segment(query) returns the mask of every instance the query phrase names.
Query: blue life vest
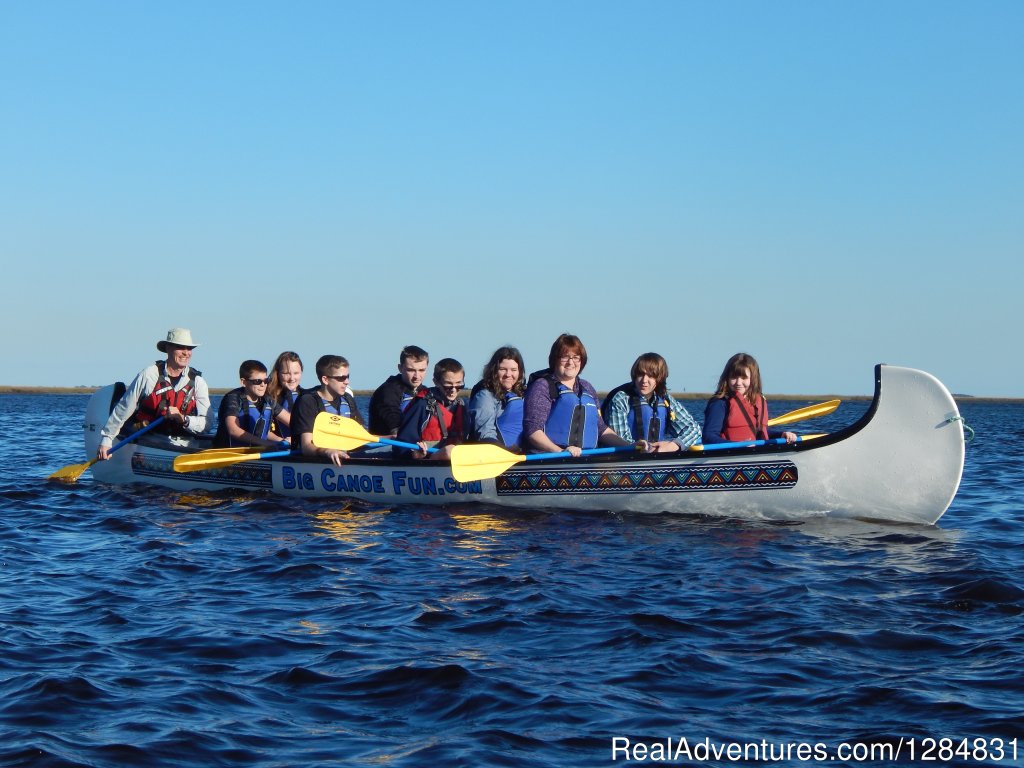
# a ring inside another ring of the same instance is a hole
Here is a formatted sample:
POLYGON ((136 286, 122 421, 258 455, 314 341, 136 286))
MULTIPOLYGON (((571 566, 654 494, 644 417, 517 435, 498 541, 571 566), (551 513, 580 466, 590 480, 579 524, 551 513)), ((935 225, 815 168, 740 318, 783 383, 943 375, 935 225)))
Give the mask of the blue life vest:
POLYGON ((629 399, 630 404, 629 421, 634 440, 642 439, 651 442, 657 442, 665 439, 666 426, 669 420, 673 419, 674 415, 666 397, 656 398, 654 407, 646 400, 638 395, 631 395, 629 399))
POLYGON ((556 444, 564 448, 570 445, 576 445, 584 449, 596 448, 598 443, 598 405, 595 398, 583 389, 579 395, 573 390, 561 383, 548 380, 557 385, 557 398, 552 405, 544 430, 548 438, 556 444))
POLYGON ((352 416, 352 410, 346 394, 339 398, 338 406, 335 406, 333 402, 327 401, 318 395, 320 410, 331 414, 351 418, 352 416))
MULTIPOLYGON (((261 398, 255 404, 243 395, 240 399, 241 405, 237 418, 239 427, 246 432, 262 439, 266 439, 269 433, 273 419, 273 403, 266 397, 261 398)), ((239 445, 249 445, 246 443, 239 443, 239 445)))
POLYGON ((609 420, 611 404, 620 391, 626 395, 628 404, 627 423, 633 440, 645 440, 652 442, 665 440, 667 424, 676 418, 668 397, 653 395, 653 404, 640 396, 634 382, 628 382, 615 388, 608 393, 601 406, 601 413, 607 423, 609 420))
POLYGON ((502 399, 503 409, 501 413, 496 419, 496 425, 499 436, 507 448, 518 448, 523 430, 523 398, 510 391, 505 393, 502 399))
POLYGON ((400 404, 400 411, 404 412, 411 404, 415 400, 420 396, 420 393, 425 391, 425 387, 420 386, 416 391, 411 392, 403 390, 402 393, 402 398, 400 404))
MULTIPOLYGON (((291 413, 300 393, 300 389, 295 391, 287 391, 285 394, 281 404, 283 410, 291 413)), ((277 431, 282 437, 289 438, 291 434, 289 427, 280 422, 277 422, 277 431)))

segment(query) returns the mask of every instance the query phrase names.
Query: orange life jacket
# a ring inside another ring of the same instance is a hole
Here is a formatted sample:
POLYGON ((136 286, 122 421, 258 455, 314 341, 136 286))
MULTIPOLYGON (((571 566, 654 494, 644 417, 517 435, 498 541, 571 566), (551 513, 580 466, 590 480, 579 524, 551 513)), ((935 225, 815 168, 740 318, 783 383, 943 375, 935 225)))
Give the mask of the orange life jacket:
POLYGON ((752 406, 744 399, 731 395, 727 401, 728 409, 721 437, 727 441, 738 441, 767 439, 767 403, 764 397, 760 397, 760 406, 752 406))
MULTIPOLYGON (((158 371, 158 380, 152 393, 140 400, 132 420, 137 424, 143 426, 147 425, 159 416, 164 415, 169 407, 174 406, 184 415, 194 415, 197 409, 195 397, 195 379, 202 373, 190 367, 188 371, 188 379, 185 386, 176 390, 166 374, 166 361, 160 359, 156 364, 158 371)), ((171 432, 180 432, 181 428, 175 421, 164 421, 160 426, 160 431, 171 432)))
POLYGON ((463 424, 465 409, 462 398, 458 398, 451 410, 435 398, 428 388, 417 393, 417 397, 424 398, 427 402, 427 409, 428 419, 421 429, 421 440, 428 443, 446 440, 451 433, 460 437, 464 432, 463 424))

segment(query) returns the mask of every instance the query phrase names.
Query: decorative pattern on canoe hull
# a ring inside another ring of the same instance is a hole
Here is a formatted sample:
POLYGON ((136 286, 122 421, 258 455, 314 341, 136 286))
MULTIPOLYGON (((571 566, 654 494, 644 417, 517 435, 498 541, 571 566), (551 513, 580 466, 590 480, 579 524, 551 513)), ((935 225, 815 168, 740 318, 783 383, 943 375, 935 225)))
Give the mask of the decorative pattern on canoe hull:
POLYGON ((497 494, 501 496, 542 494, 613 493, 738 491, 747 490, 782 489, 795 487, 798 478, 797 467, 790 461, 741 464, 703 465, 699 467, 660 467, 656 469, 567 471, 554 469, 522 470, 507 471, 495 480, 497 494))
MULTIPOLYGON (((206 469, 192 474, 201 481, 221 484, 228 487, 266 490, 273 491, 272 476, 272 468, 270 464, 253 461, 218 468, 206 469)), ((132 454, 131 465, 133 474, 142 477, 179 479, 183 476, 173 470, 173 456, 156 456, 137 452, 132 454)))

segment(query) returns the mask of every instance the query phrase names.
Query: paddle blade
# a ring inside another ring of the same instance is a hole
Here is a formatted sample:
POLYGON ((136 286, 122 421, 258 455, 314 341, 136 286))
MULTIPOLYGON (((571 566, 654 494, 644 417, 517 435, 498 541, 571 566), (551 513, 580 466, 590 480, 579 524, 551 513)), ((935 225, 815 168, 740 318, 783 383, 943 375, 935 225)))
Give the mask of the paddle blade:
POLYGON ((451 461, 453 477, 459 482, 468 482, 494 478, 516 464, 526 460, 526 456, 512 453, 494 444, 461 444, 452 448, 451 461))
POLYGON ((354 419, 321 412, 316 416, 312 437, 313 444, 317 447, 348 451, 353 450, 368 443, 377 442, 378 438, 368 432, 354 419))
POLYGON ((73 483, 77 481, 84 472, 90 468, 98 459, 92 459, 90 461, 78 464, 69 465, 62 468, 51 474, 47 479, 52 480, 73 483))
POLYGON ((242 462, 260 458, 262 454, 241 450, 234 453, 220 452, 202 452, 194 454, 185 454, 177 456, 174 460, 173 465, 174 472, 186 473, 227 466, 242 462))
POLYGON ((842 401, 838 399, 805 407, 768 420, 768 426, 774 426, 792 423, 815 417, 827 415, 835 411, 842 401))

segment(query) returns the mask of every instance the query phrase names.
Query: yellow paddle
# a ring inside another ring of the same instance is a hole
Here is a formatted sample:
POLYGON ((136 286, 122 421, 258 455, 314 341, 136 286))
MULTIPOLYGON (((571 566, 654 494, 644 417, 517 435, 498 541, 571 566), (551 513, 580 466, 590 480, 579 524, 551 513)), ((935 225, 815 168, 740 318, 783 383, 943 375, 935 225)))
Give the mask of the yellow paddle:
MULTIPOLYGON (((77 481, 81 475, 100 459, 94 458, 88 462, 66 466, 50 475, 47 479, 72 483, 77 481)), ((164 416, 159 416, 146 426, 112 446, 108 452, 112 454, 125 445, 134 441, 163 422, 164 416)))
MULTIPOLYGON (((419 451, 420 445, 372 435, 355 420, 347 417, 320 412, 315 419, 312 440, 317 447, 349 451, 371 443, 384 444, 419 451)), ((436 448, 430 447, 427 452, 436 452, 436 448)))
POLYGON ((838 399, 833 400, 801 408, 768 420, 767 425, 774 426, 792 423, 819 416, 827 415, 835 411, 842 401, 838 399))
POLYGON ((265 450, 265 446, 235 446, 231 447, 213 448, 203 451, 204 454, 212 455, 219 454, 231 454, 258 453, 265 450))
MULTIPOLYGON (((520 462, 543 459, 570 457, 569 451, 531 454, 515 454, 493 444, 463 444, 454 446, 451 456, 452 473, 455 480, 459 482, 468 482, 493 478, 520 462)), ((637 450, 635 445, 583 449, 581 455, 585 456, 637 450)))
POLYGON ((183 473, 192 472, 232 465, 237 463, 262 459, 287 456, 291 454, 292 450, 273 450, 260 453, 249 449, 240 448, 236 449, 212 449, 192 454, 181 454, 174 459, 173 466, 175 472, 183 473))

